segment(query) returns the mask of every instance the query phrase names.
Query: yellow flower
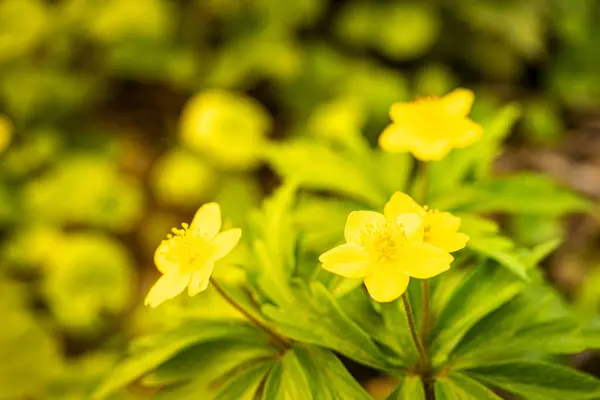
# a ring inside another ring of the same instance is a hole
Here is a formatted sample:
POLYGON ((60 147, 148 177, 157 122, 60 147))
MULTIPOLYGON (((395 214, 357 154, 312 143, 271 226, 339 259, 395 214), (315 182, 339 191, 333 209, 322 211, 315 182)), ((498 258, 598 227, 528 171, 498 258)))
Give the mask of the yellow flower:
POLYGON ((439 160, 446 156, 453 148, 461 148, 469 146, 481 138, 483 131, 482 127, 468 118, 474 98, 473 92, 465 89, 457 89, 443 97, 430 97, 418 99, 414 102, 393 104, 390 110, 390 115, 393 122, 383 131, 379 138, 379 145, 387 152, 404 152, 409 151, 417 158, 423 161, 439 160))
POLYGON ((172 228, 173 235, 168 235, 168 239, 163 241, 155 252, 154 260, 158 269, 163 275, 150 290, 145 300, 145 304, 155 308, 161 303, 178 295, 187 287, 189 296, 193 296, 203 291, 207 288, 215 262, 229 253, 237 244, 241 236, 241 229, 232 229, 219 233, 221 226, 221 209, 217 203, 209 203, 202 206, 197 212, 191 224, 182 223, 182 229, 172 228))
POLYGON ((216 89, 202 92, 191 98, 182 111, 180 123, 180 133, 183 143, 192 150, 207 157, 213 162, 227 169, 248 169, 256 167, 261 162, 261 152, 266 142, 266 135, 270 131, 272 123, 271 118, 267 110, 257 101, 241 94, 216 89))
POLYGON ((363 278, 369 294, 378 302, 386 302, 393 301, 404 293, 409 283, 410 278, 427 279, 446 271, 453 260, 452 256, 445 251, 429 243, 423 242, 424 234, 424 219, 416 213, 395 214, 393 209, 386 209, 383 214, 371 211, 356 211, 349 214, 345 228, 345 238, 347 243, 336 247, 322 254, 319 259, 326 270, 350 278, 363 278))
POLYGON ((457 232, 460 227, 461 222, 460 218, 453 215, 451 213, 430 209, 426 206, 422 207, 415 202, 411 197, 406 194, 399 192, 395 192, 384 208, 384 213, 388 216, 392 217, 409 213, 415 213, 423 219, 424 231, 424 242, 429 243, 447 252, 454 252, 464 248, 469 238, 466 234, 457 232))

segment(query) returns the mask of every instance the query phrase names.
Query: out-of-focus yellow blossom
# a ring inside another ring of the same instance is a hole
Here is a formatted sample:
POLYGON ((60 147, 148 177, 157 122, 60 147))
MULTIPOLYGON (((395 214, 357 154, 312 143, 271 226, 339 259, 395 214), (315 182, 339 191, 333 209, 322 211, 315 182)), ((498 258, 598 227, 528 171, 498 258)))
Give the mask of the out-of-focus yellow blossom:
POLYGON ((10 121, 5 116, 0 115, 0 153, 6 149, 10 143, 12 136, 12 125, 10 121))
POLYGON ((424 219, 417 213, 396 214, 394 207, 386 207, 383 214, 371 211, 356 211, 349 214, 345 228, 345 238, 347 243, 336 247, 322 254, 319 259, 324 269, 349 278, 363 278, 369 294, 378 302, 390 302, 401 296, 408 286, 410 278, 427 279, 437 275, 449 269, 453 257, 442 249, 424 241, 425 228, 424 219))
POLYGON ((241 236, 241 229, 232 229, 219 233, 221 226, 221 210, 218 203, 209 203, 202 206, 197 212, 191 224, 182 223, 182 229, 173 228, 172 233, 160 245, 155 253, 154 261, 158 269, 163 275, 150 290, 145 300, 145 304, 155 307, 165 301, 178 295, 187 287, 189 296, 194 296, 207 288, 215 262, 228 254, 237 244, 241 236))
POLYGON ((181 117, 180 133, 183 141, 190 149, 207 156, 214 162, 225 168, 236 169, 245 169, 254 167, 258 164, 265 137, 271 126, 271 121, 267 112, 259 103, 248 97, 241 95, 219 90, 212 90, 200 94, 194 97, 188 102, 183 111, 181 117))
POLYGON ((213 190, 217 180, 216 172, 200 157, 192 152, 180 149, 175 149, 166 153, 158 159, 152 169, 150 181, 153 191, 161 203, 178 206, 184 206, 196 205, 212 195, 213 190))
POLYGON ((393 104, 390 110, 390 115, 393 122, 385 129, 379 138, 379 144, 387 152, 404 152, 409 151, 417 158, 423 161, 439 160, 446 156, 453 148, 461 148, 469 146, 480 139, 484 129, 468 117, 474 98, 473 92, 465 89, 457 89, 442 97, 425 97, 412 102, 393 104))
POLYGON ((461 219, 447 212, 441 212, 437 210, 430 209, 426 206, 422 207, 418 204, 408 195, 400 192, 396 192, 385 206, 384 211, 385 215, 391 218, 409 213, 414 213, 418 215, 423 219, 424 229, 424 235, 423 240, 447 252, 454 252, 464 248, 469 238, 465 233, 458 232, 461 223, 461 219))

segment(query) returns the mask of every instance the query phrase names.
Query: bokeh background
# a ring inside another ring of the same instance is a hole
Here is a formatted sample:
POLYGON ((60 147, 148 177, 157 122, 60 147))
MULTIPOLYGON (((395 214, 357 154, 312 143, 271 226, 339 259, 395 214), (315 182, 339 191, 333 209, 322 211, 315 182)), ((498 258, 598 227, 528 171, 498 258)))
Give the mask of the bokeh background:
MULTIPOLYGON (((337 136, 361 131, 373 144, 387 122, 390 103, 449 91, 460 85, 476 90, 475 119, 491 114, 502 104, 517 102, 523 114, 497 164, 498 171, 530 169, 542 171, 591 198, 600 199, 600 3, 593 0, 378 0, 1 0, 0 11, 0 399, 88 399, 93 388, 121 356, 131 338, 168 326, 189 315, 221 316, 231 312, 209 291, 192 299, 183 296, 153 310, 141 306, 142 299, 157 275, 151 259, 155 248, 171 227, 188 220, 204 201, 220 201, 229 225, 242 226, 246 215, 278 182, 263 160, 263 153, 275 142, 294 136, 337 136)), ((505 221, 521 245, 532 245, 560 235, 565 244, 545 263, 550 279, 583 314, 598 315, 600 275, 599 228, 595 215, 579 215, 563 221, 541 221, 529 215, 505 221)), ((598 375, 600 363, 594 354, 582 354, 573 361, 581 368, 598 375)), ((140 388, 117 399, 144 398, 140 388)))

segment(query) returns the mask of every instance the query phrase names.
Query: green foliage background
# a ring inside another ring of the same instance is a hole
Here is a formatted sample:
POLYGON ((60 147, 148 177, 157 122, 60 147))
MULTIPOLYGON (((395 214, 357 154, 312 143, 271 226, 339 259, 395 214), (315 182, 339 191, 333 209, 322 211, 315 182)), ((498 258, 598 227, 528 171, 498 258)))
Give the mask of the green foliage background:
POLYGON ((600 397, 598 382, 555 363, 569 364, 566 355, 598 347, 598 274, 593 271, 571 295, 571 305, 543 277, 543 269, 534 267, 568 235, 561 216, 590 210, 592 204, 547 177, 532 173, 497 176, 492 165, 505 140, 546 148, 561 147, 584 113, 597 113, 600 102, 599 4, 592 0, 327 1, 323 0, 5 0, 0 2, 0 111, 14 124, 12 143, 0 156, 0 399, 89 399, 98 387, 113 399, 146 398, 168 384, 155 398, 195 398, 210 386, 209 398, 252 398, 258 387, 265 398, 276 398, 282 386, 293 399, 370 398, 361 386, 385 374, 400 383, 390 398, 419 398, 420 382, 402 372, 415 359, 400 308, 371 303, 357 284, 315 269, 315 256, 339 241, 347 212, 362 208, 379 209, 394 190, 411 190, 411 157, 383 154, 375 149, 375 139, 388 122, 388 109, 392 102, 445 93, 460 85, 476 90, 475 120, 485 125, 485 138, 471 149, 457 151, 431 168, 430 205, 462 215, 464 231, 473 238, 460 266, 440 279, 432 301, 438 318, 430 339, 440 367, 450 360, 455 372, 435 381, 436 398, 458 399, 461 391, 477 398, 496 398, 486 385, 532 399, 600 397), (228 260, 244 268, 221 267, 228 290, 297 344, 281 356, 264 335, 251 328, 211 290, 193 298, 182 296, 154 310, 141 307, 141 300, 158 275, 151 262, 154 249, 170 228, 190 219, 201 203, 212 200, 222 203, 226 225, 246 227, 248 239, 228 260), (196 116, 193 99, 201 99, 218 110, 207 137, 185 134, 196 116), (234 384, 222 378, 241 365, 252 365, 239 371, 234 384), (254 301, 239 287, 246 273, 254 301), (282 180, 288 183, 257 211, 282 180), (500 214, 504 232, 488 217, 500 214), (114 370, 126 353, 135 355, 114 370))

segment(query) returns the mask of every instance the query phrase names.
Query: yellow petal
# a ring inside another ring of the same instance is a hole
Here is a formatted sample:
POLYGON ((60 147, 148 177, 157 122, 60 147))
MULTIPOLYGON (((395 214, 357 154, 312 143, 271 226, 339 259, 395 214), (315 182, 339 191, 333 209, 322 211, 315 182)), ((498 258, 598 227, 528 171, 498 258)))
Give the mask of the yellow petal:
POLYGON ((322 264, 322 268, 333 273, 350 278, 360 278, 368 275, 371 271, 371 265, 369 261, 369 256, 363 247, 353 243, 347 243, 336 247, 322 254, 318 259, 322 264))
POLYGON ((415 103, 405 102, 399 102, 391 104, 393 105, 390 108, 390 117, 392 121, 396 122, 402 119, 406 118, 410 118, 419 112, 419 111, 415 103))
POLYGON ((445 251, 428 243, 408 243, 402 249, 401 253, 396 260, 397 266, 406 274, 411 277, 421 279, 427 279, 435 276, 449 269, 450 265, 454 258, 445 251))
POLYGON ((210 281, 210 277, 212 273, 214 267, 214 263, 209 262, 202 269, 194 271, 191 275, 191 277, 188 288, 188 292, 189 296, 194 296, 203 291, 207 288, 210 281))
POLYGON ((203 236, 211 240, 219 231, 221 227, 221 210, 219 204, 214 202, 212 202, 204 205, 197 211, 190 226, 190 230, 195 233, 203 236))
POLYGON ((241 229, 235 228, 220 233, 210 242, 213 253, 209 256, 211 260, 215 261, 227 255, 238 243, 241 237, 242 233, 241 229))
POLYGON ((471 109, 474 99, 474 93, 470 90, 460 88, 453 91, 442 98, 443 105, 447 113, 458 116, 467 116, 471 109))
POLYGON ((379 137, 378 141, 380 146, 384 151, 391 152, 405 152, 410 150, 413 146, 415 139, 412 130, 408 129, 406 125, 402 125, 393 123, 386 127, 379 137))
POLYGON ((377 212, 371 211, 354 211, 349 214, 346 223, 344 233, 345 238, 347 242, 356 242, 359 240, 362 231, 366 225, 375 224, 385 221, 385 216, 377 212))
POLYGON ((190 280, 192 274, 188 273, 183 274, 176 272, 173 272, 162 275, 150 290, 145 300, 144 304, 153 307, 155 307, 167 300, 175 297, 181 293, 185 288, 190 280))
POLYGON ((465 247, 469 239, 467 235, 463 233, 453 232, 439 232, 432 231, 427 237, 427 242, 447 252, 454 252, 459 250, 465 247))
POLYGON ((445 138, 430 139, 426 138, 420 138, 420 140, 411 147, 411 151, 416 158, 422 161, 433 161, 440 160, 446 156, 452 149, 452 145, 449 139, 445 138))
POLYGON ((389 302, 394 300, 401 296, 407 289, 409 282, 409 276, 404 273, 400 270, 392 265, 385 264, 379 266, 374 269, 373 273, 365 278, 365 284, 370 295, 374 299, 378 302, 389 302))
POLYGON ((460 133, 453 139, 453 146, 457 148, 463 148, 471 145, 475 143, 480 140, 483 134, 483 128, 481 125, 469 120, 465 120, 461 125, 460 129, 460 133))
POLYGON ((423 210, 420 205, 413 200, 410 196, 404 193, 400 192, 395 192, 387 203, 384 207, 384 214, 387 219, 392 219, 404 214, 412 214, 410 213, 422 214, 423 210))
POLYGON ((174 245, 173 240, 163 240, 159 246, 156 250, 154 256, 154 261, 157 268, 161 273, 165 274, 169 272, 178 268, 178 265, 169 260, 167 256, 169 251, 170 247, 174 245))
POLYGON ((409 241, 418 242, 422 242, 424 237, 424 221, 422 217, 414 213, 400 215, 395 218, 397 222, 401 223, 405 229, 404 233, 406 237, 409 241))
POLYGON ((429 227, 433 230, 441 230, 451 232, 455 232, 459 229, 461 222, 460 218, 448 212, 429 212, 426 216, 426 222, 429 227))

